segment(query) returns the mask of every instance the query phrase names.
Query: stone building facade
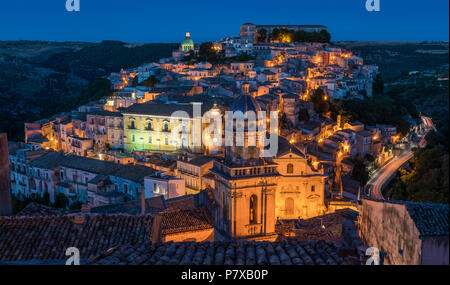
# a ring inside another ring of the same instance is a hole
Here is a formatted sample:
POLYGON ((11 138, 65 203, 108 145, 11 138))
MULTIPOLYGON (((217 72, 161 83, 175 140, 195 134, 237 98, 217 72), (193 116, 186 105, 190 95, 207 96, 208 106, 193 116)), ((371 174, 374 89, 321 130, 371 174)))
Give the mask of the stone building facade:
MULTIPOLYGON (((270 240, 276 238, 275 225, 277 219, 304 218, 320 215, 326 213, 325 196, 325 176, 322 169, 318 170, 313 168, 309 163, 307 157, 298 149, 282 137, 278 137, 278 151, 275 156, 267 158, 259 156, 264 146, 256 144, 256 146, 249 145, 249 138, 253 132, 247 127, 252 124, 260 124, 258 120, 254 122, 249 119, 244 123, 244 146, 225 146, 225 159, 214 161, 214 165, 211 171, 215 176, 215 184, 214 199, 217 206, 215 212, 215 228, 230 238, 237 239, 270 240)), ((249 111, 259 112, 261 108, 254 98, 247 94, 241 94, 230 110, 234 112, 240 111, 245 114, 249 111)), ((234 131, 239 123, 233 123, 234 131)))

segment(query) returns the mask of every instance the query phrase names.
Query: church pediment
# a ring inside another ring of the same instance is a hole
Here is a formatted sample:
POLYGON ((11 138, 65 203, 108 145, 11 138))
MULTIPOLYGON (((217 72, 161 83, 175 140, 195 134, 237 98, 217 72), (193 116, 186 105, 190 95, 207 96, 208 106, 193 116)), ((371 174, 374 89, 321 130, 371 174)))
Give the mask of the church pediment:
POLYGON ((320 195, 316 194, 311 194, 313 195, 310 195, 306 198, 309 199, 315 199, 320 198, 320 195))
POLYGON ((293 152, 288 152, 284 154, 283 154, 277 158, 280 159, 293 159, 291 158, 298 159, 304 159, 304 157, 298 155, 293 152))

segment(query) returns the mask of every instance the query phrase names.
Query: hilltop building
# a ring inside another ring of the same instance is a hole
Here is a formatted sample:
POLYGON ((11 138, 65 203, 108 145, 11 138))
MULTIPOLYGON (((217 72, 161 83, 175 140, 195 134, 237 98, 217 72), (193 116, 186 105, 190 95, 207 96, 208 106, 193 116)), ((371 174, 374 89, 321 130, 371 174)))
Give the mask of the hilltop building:
POLYGON ((186 36, 184 40, 182 41, 181 46, 181 51, 186 52, 194 51, 194 42, 190 36, 190 33, 188 32, 186 32, 186 36))
POLYGON ((258 31, 264 28, 267 32, 268 38, 273 31, 273 30, 278 29, 284 29, 296 31, 315 32, 319 32, 323 30, 327 30, 327 27, 322 25, 257 25, 250 23, 246 23, 240 26, 240 30, 239 37, 250 42, 255 42, 257 37, 258 31))

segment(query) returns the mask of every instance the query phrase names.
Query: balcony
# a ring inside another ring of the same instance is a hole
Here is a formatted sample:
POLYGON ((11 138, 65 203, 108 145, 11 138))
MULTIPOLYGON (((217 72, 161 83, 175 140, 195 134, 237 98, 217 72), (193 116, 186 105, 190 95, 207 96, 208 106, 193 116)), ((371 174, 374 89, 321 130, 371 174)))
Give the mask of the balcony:
POLYGON ((262 233, 262 224, 260 223, 255 223, 253 224, 249 224, 245 225, 245 227, 247 230, 248 231, 248 235, 252 236, 254 235, 258 235, 262 233))

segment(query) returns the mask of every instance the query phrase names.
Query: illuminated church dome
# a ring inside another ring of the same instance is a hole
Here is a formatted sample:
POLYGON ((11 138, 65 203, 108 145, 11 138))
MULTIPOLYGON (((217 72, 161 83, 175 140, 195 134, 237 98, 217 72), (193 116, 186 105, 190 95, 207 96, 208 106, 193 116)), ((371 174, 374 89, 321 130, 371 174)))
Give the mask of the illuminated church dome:
POLYGON ((257 101, 250 95, 249 94, 248 95, 249 91, 250 84, 246 83, 244 83, 242 87, 242 93, 233 104, 231 108, 231 111, 236 112, 236 111, 240 111, 244 114, 248 111, 252 111, 256 113, 262 110, 261 109, 261 108, 257 101))
POLYGON ((187 31, 186 36, 181 45, 181 50, 184 52, 188 52, 192 50, 194 50, 194 43, 191 37, 189 31, 188 33, 187 31))
POLYGON ((252 111, 256 113, 256 115, 258 111, 261 111, 261 107, 259 105, 253 97, 247 94, 243 94, 238 97, 238 98, 233 104, 231 108, 231 111, 235 112, 240 111, 244 114, 248 111, 252 111))
POLYGON ((230 110, 236 117, 232 124, 228 124, 225 126, 225 130, 233 133, 233 138, 226 139, 226 146, 225 150, 226 160, 238 165, 245 165, 257 163, 260 163, 259 153, 262 146, 260 143, 260 137, 264 134, 258 126, 260 126, 266 121, 258 116, 261 108, 257 101, 249 94, 249 88, 250 84, 244 82, 242 93, 235 101, 230 110), (240 112, 243 113, 239 115, 235 112, 240 112))

